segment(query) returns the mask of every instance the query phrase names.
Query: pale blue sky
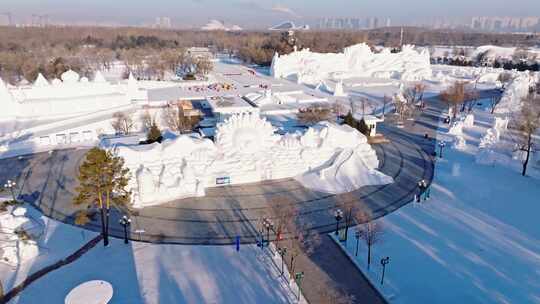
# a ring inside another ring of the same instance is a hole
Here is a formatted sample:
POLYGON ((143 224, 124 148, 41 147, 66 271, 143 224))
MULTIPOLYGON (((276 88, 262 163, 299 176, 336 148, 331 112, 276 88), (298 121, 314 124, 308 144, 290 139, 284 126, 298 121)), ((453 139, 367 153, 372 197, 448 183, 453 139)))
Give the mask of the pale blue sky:
POLYGON ((169 16, 175 24, 205 23, 212 18, 248 25, 260 23, 270 23, 286 19, 302 21, 325 16, 340 17, 389 16, 395 20, 410 21, 419 18, 485 16, 540 16, 540 0, 284 0, 280 1, 270 0, 85 0, 0 0, 0 13, 9 11, 18 19, 28 18, 33 14, 49 14, 53 20, 79 21, 105 21, 136 24, 152 20, 157 16, 169 16))

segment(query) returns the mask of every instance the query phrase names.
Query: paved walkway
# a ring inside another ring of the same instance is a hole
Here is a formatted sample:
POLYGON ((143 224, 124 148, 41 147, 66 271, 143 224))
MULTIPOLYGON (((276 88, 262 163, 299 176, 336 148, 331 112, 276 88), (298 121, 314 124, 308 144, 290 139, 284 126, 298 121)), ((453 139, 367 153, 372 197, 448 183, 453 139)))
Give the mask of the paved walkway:
MULTIPOLYGON (((335 226, 333 211, 337 208, 347 209, 353 206, 369 208, 375 216, 382 216, 402 206, 410 201, 416 190, 416 184, 419 179, 431 179, 433 166, 430 156, 422 149, 422 145, 427 145, 421 136, 406 134, 402 131, 389 126, 380 128, 392 142, 375 146, 380 162, 380 171, 395 178, 395 183, 389 185, 365 187, 346 195, 334 195, 313 191, 305 188, 293 179, 274 180, 258 183, 207 189, 207 195, 203 197, 178 200, 158 206, 141 209, 133 217, 130 238, 137 240, 166 243, 191 244, 232 244, 238 235, 243 243, 254 242, 260 227, 260 219, 271 214, 272 207, 291 207, 297 210, 299 223, 305 224, 306 229, 313 229, 322 233, 332 231, 335 226)), ((20 197, 33 204, 46 215, 72 225, 76 208, 71 203, 76 185, 76 171, 83 158, 86 150, 64 150, 27 156, 20 159, 8 159, 0 160, 0 179, 12 179, 17 175, 18 185, 22 186, 20 197)), ((122 238, 123 232, 113 214, 111 233, 122 238)), ((98 218, 86 227, 97 232, 100 228, 98 218)))

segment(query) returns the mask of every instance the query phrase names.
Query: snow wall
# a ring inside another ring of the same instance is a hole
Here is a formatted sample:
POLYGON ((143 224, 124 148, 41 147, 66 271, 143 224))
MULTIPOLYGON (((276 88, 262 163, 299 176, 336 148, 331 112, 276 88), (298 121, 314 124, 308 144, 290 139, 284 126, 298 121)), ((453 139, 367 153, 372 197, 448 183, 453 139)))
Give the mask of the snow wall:
POLYGON ((343 53, 315 53, 307 49, 280 56, 276 54, 272 60, 271 73, 274 78, 286 78, 295 77, 306 83, 315 85, 326 78, 343 78, 364 77, 400 79, 407 81, 416 81, 432 77, 429 52, 425 49, 419 52, 415 50, 413 45, 405 45, 400 53, 391 53, 389 49, 384 49, 379 53, 373 53, 367 44, 363 43, 344 48, 343 53))
MULTIPOLYGON (((332 165, 340 153, 346 149, 355 151, 355 163, 361 162, 362 166, 355 170, 351 170, 350 166, 344 166, 348 171, 334 174, 343 180, 349 171, 362 171, 365 176, 353 183, 355 187, 377 184, 383 174, 376 171, 378 160, 375 152, 367 142, 367 138, 356 130, 348 126, 341 126, 325 122, 313 126, 304 133, 292 133, 281 136, 274 133, 274 127, 263 118, 253 114, 242 114, 233 116, 217 126, 215 142, 205 139, 192 138, 186 135, 158 144, 131 146, 118 146, 114 148, 116 153, 123 158, 132 175, 128 186, 133 193, 133 206, 138 208, 161 203, 175 199, 189 197, 204 196, 207 187, 255 182, 272 179, 289 178, 312 171, 316 172, 332 165), (369 178, 370 175, 377 175, 377 178, 369 178)), ((388 183, 388 178, 383 181, 388 183)))
POLYGON ((525 72, 514 72, 514 78, 506 88, 499 104, 495 110, 495 114, 507 115, 517 111, 520 111, 522 106, 522 99, 528 95, 530 86, 533 86, 538 79, 539 73, 532 74, 525 72))

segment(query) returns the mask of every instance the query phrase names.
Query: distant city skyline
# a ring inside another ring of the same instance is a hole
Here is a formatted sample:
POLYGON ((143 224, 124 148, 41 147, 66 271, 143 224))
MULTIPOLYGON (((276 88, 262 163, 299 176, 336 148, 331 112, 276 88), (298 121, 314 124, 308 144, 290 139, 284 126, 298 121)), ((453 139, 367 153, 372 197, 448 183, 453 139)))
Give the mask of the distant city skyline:
POLYGON ((44 22, 54 24, 78 24, 151 26, 156 23, 165 24, 175 27, 186 28, 190 27, 197 28, 214 19, 241 25, 246 28, 265 28, 280 21, 291 20, 301 24, 317 25, 323 18, 351 18, 356 19, 377 18, 380 26, 387 25, 386 18, 393 20, 392 25, 410 24, 415 25, 432 23, 446 24, 442 20, 449 20, 447 24, 460 23, 470 26, 474 16, 490 17, 529 17, 540 16, 540 0, 514 0, 511 5, 505 0, 442 0, 438 1, 426 0, 408 0, 405 5, 402 0, 373 1, 341 0, 330 1, 314 0, 295 0, 283 1, 261 0, 157 0, 151 1, 131 0, 121 0, 113 1, 98 0, 79 2, 75 6, 71 0, 2 0, 0 4, 1 23, 30 24, 37 22, 44 22), (157 18, 167 18, 169 20, 157 22, 157 18))

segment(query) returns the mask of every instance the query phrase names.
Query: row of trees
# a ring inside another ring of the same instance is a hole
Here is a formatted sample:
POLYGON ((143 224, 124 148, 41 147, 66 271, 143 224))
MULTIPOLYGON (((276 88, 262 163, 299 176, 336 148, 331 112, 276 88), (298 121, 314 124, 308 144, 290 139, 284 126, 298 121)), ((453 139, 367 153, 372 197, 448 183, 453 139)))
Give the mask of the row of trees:
MULTIPOLYGON (((161 120, 167 128, 174 132, 181 133, 190 132, 196 127, 200 120, 200 116, 196 115, 187 115, 180 104, 171 104, 161 109, 161 120)), ((113 118, 111 122, 111 125, 117 135, 128 135, 136 131, 136 125, 134 117, 134 114, 130 114, 125 112, 117 112, 113 114, 113 118)), ((152 116, 149 111, 145 111, 140 115, 139 120, 141 127, 138 131, 148 132, 152 126, 158 126, 155 116, 152 116)))
MULTIPOLYGON (((212 46, 215 50, 237 55, 247 62, 266 65, 270 63, 274 52, 289 53, 293 49, 289 39, 280 33, 270 32, 225 32, 176 31, 140 28, 53 27, 46 28, 28 28, 0 27, 0 76, 7 80, 15 82, 24 78, 32 82, 39 71, 49 77, 58 77, 58 73, 53 73, 47 66, 58 58, 62 59, 68 67, 84 74, 100 69, 110 68, 110 64, 118 59, 128 60, 141 78, 162 78, 163 71, 169 70, 174 72, 171 64, 178 61, 177 54, 181 54, 181 50, 194 46, 203 47, 212 46), (140 71, 142 60, 146 61, 147 71, 140 71), (171 57, 169 50, 176 54, 171 57)), ((386 28, 368 31, 313 31, 299 32, 295 34, 296 45, 320 52, 339 52, 345 47, 356 43, 365 42, 372 45, 399 46, 401 28, 386 28)), ((404 42, 419 45, 463 45, 506 44, 532 46, 539 43, 538 37, 533 35, 518 35, 446 32, 434 31, 416 28, 406 28, 404 36, 404 42)))

